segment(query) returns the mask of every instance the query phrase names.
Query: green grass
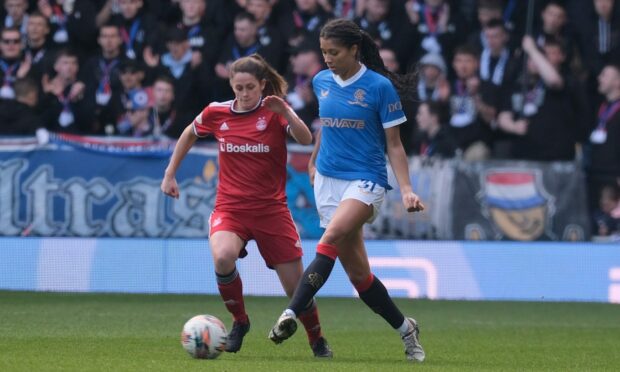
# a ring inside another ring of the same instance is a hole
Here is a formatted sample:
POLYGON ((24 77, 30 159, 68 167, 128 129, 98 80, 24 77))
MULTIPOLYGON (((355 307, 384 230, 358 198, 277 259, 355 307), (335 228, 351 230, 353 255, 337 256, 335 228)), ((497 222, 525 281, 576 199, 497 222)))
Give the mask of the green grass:
POLYGON ((400 338, 384 321, 370 311, 360 300, 318 298, 324 332, 334 351, 334 360, 322 361, 313 359, 302 328, 293 338, 278 346, 273 345, 266 337, 268 330, 286 304, 286 298, 248 297, 245 302, 253 326, 238 354, 222 354, 217 360, 194 360, 187 355, 180 345, 180 330, 187 319, 199 313, 209 313, 219 317, 230 327, 230 318, 219 298, 212 296, 87 294, 0 292, 0 371, 276 371, 440 371, 513 371, 546 370, 563 371, 618 370, 620 363, 620 306, 607 304, 570 303, 483 302, 396 300, 406 314, 415 316, 421 324, 421 341, 427 353, 427 361, 414 365, 405 361, 400 338))

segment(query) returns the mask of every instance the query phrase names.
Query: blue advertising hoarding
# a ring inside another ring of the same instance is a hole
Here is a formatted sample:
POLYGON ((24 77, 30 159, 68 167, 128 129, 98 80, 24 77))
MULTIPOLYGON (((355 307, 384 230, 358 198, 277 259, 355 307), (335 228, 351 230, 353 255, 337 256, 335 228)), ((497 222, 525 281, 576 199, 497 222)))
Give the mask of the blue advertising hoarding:
MULTIPOLYGON (((620 247, 616 244, 584 244, 564 243, 428 242, 399 240, 395 241, 367 241, 367 248, 372 270, 383 282, 393 296, 410 298, 488 300, 573 301, 591 301, 620 303, 620 247)), ((135 239, 27 238, 0 238, 0 289, 11 290, 154 293, 191 293, 218 294, 208 242, 204 239, 135 239)), ((244 282, 244 292, 248 295, 284 295, 275 273, 265 266, 254 243, 249 243, 249 255, 237 263, 244 282)), ((357 295, 341 266, 337 264, 329 280, 320 292, 320 296, 350 297, 357 295)), ((316 241, 303 241, 305 267, 314 257, 316 241)))

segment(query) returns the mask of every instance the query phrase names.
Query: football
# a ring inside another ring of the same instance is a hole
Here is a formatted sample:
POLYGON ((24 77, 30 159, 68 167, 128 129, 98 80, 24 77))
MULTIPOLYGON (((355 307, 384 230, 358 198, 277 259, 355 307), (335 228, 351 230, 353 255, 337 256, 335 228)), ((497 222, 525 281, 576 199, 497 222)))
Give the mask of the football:
POLYGON ((223 322, 216 317, 208 314, 197 315, 188 320, 184 325, 181 335, 181 342, 183 347, 192 357, 200 359, 213 359, 218 357, 225 348, 227 339, 227 331, 223 322))

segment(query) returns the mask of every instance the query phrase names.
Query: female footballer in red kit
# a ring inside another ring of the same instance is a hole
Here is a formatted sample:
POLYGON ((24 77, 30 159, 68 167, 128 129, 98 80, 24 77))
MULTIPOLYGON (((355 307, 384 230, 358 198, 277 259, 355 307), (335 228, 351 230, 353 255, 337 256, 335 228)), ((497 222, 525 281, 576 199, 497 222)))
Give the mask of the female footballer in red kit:
MULTIPOLYGON (((210 219, 209 243, 213 257, 219 291, 226 307, 233 317, 233 325, 228 337, 226 352, 236 352, 240 350, 243 338, 250 328, 250 322, 244 306, 241 278, 236 267, 236 259, 247 255, 245 248, 247 241, 254 239, 267 266, 275 270, 287 295, 291 297, 303 273, 301 242, 287 205, 285 192, 287 149, 287 134, 302 144, 311 144, 312 135, 306 125, 283 100, 287 87, 285 80, 260 55, 254 54, 237 60, 230 66, 230 82, 236 99, 225 102, 214 102, 208 105, 183 132, 177 143, 161 184, 161 190, 167 195, 178 199, 180 191, 175 178, 176 172, 185 156, 198 138, 212 135, 218 140, 219 154, 219 180, 215 206, 210 219)), ((332 357, 332 351, 322 335, 316 304, 312 299, 299 317, 307 332, 311 348, 316 357, 332 357)))

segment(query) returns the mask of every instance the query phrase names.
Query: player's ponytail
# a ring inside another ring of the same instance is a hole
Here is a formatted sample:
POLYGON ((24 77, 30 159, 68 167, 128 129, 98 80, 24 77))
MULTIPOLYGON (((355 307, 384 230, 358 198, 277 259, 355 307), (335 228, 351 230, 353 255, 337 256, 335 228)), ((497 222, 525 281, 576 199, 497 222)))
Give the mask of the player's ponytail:
POLYGON ((383 62, 380 56, 379 49, 375 42, 369 34, 352 21, 344 19, 335 19, 328 22, 321 30, 320 37, 326 39, 332 39, 340 44, 349 48, 354 45, 358 46, 359 60, 370 69, 388 78, 397 90, 402 100, 412 101, 416 99, 417 89, 417 78, 415 73, 397 74, 388 71, 383 62))
POLYGON ((266 84, 262 94, 265 96, 274 95, 279 97, 283 97, 287 94, 288 85, 285 79, 262 57, 255 53, 249 56, 240 58, 233 63, 230 68, 230 75, 231 79, 236 73, 242 72, 251 74, 260 81, 265 80, 266 84))

